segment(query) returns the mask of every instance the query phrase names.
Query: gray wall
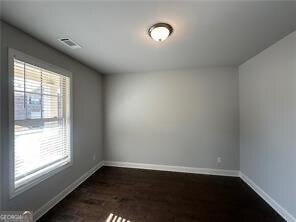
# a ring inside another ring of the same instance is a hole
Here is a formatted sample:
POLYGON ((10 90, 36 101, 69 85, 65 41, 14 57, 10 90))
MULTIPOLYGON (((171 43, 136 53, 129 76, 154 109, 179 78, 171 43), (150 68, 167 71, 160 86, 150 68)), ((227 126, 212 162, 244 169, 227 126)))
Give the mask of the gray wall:
POLYGON ((241 128, 240 143, 240 167, 242 172, 252 180, 275 200, 296 217, 296 163, 295 159, 296 155, 296 31, 285 38, 248 61, 239 67, 240 109, 240 124, 241 128))
POLYGON ((77 179, 98 163, 103 159, 102 146, 102 76, 91 69, 40 42, 26 34, 4 23, 2 29, 2 70, 1 89, 1 109, 3 116, 2 127, 3 149, 3 155, 1 161, 4 165, 3 174, 1 178, 1 182, 3 186, 3 208, 6 210, 36 210, 77 179), (68 70, 72 72, 73 78, 73 88, 74 108, 73 112, 74 116, 73 124, 74 154, 74 165, 46 180, 29 190, 10 200, 8 196, 8 149, 7 142, 8 124, 7 117, 8 113, 7 98, 8 76, 7 63, 8 48, 13 48, 68 70), (93 154, 96 154, 97 159, 93 161, 93 154))
POLYGON ((123 161, 143 163, 206 168, 218 168, 234 170, 239 170, 239 157, 238 84, 238 76, 237 69, 231 68, 212 68, 195 70, 164 72, 109 75, 104 77, 105 83, 105 160, 114 161, 123 161), (217 166, 217 157, 222 157, 223 162, 217 166))

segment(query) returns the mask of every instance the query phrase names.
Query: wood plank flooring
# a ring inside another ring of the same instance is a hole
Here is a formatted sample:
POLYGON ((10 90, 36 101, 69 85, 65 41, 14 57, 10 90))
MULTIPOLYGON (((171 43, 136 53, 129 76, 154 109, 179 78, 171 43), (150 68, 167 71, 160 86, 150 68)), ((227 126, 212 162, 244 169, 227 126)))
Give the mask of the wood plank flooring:
POLYGON ((229 222, 233 221, 240 222, 275 222, 284 220, 239 178, 190 174, 147 170, 107 167, 103 167, 80 186, 39 220, 47 222, 51 221, 62 222, 66 222, 70 221, 77 222, 126 222, 129 220, 131 222, 229 222))

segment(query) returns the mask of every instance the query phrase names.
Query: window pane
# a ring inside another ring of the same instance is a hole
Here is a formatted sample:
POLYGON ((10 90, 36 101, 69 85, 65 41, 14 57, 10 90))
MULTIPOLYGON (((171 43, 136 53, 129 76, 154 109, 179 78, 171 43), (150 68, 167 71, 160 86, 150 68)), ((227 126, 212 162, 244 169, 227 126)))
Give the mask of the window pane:
POLYGON ((14 89, 20 91, 24 91, 24 63, 20 61, 15 60, 17 61, 15 61, 14 72, 14 89))
POLYGON ((41 117, 41 108, 42 110, 41 103, 41 96, 40 94, 36 94, 26 93, 26 111, 27 119, 40 119, 41 117))
POLYGON ((50 96, 44 95, 43 98, 43 118, 58 118, 58 110, 61 108, 59 103, 58 101, 58 97, 56 96, 50 96))
POLYGON ((23 92, 15 92, 14 102, 15 112, 15 120, 25 120, 26 118, 25 100, 25 93, 23 92))
POLYGON ((32 123, 27 122, 25 123, 17 123, 15 130, 15 156, 16 166, 15 179, 20 178, 27 175, 27 174, 64 158, 67 158, 69 154, 69 149, 65 149, 66 144, 65 131, 63 125, 57 122, 58 121, 45 123, 40 121, 32 121, 32 123))
POLYGON ((35 66, 30 65, 26 64, 25 65, 25 88, 26 92, 39 93, 41 92, 41 69, 35 66))
POLYGON ((54 74, 50 72, 44 71, 43 69, 42 74, 42 89, 44 94, 51 95, 58 95, 60 94, 61 82, 60 83, 61 76, 59 75, 54 74))

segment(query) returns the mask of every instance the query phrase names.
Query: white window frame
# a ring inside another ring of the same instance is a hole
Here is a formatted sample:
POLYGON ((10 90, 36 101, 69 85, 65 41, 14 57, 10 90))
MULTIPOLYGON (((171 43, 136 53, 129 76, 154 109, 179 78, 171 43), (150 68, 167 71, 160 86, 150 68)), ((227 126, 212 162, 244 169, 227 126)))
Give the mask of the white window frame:
POLYGON ((73 100, 72 96, 73 86, 72 73, 64 69, 48 63, 19 51, 11 48, 8 51, 9 85, 9 195, 10 199, 35 186, 41 182, 64 170, 69 167, 73 165, 73 115, 73 100), (15 168, 14 153, 14 140, 15 134, 14 130, 15 125, 14 118, 14 59, 17 59, 21 61, 41 68, 50 71, 63 75, 70 78, 70 106, 69 104, 70 110, 70 158, 69 162, 61 164, 53 165, 52 167, 48 167, 42 175, 32 176, 32 179, 18 188, 15 188, 15 174, 14 166, 15 168))

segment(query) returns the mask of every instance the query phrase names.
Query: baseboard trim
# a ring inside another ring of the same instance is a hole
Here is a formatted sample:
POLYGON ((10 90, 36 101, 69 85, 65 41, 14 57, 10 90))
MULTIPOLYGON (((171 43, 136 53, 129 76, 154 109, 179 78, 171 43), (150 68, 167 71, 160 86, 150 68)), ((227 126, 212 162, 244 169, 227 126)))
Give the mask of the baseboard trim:
POLYGON ((212 175, 221 176, 225 176, 238 177, 239 175, 239 171, 235 170, 212 169, 208 168, 195 168, 191 167, 175 166, 166 165, 150 164, 137 163, 131 162, 111 161, 104 161, 104 165, 107 166, 119 167, 132 168, 142 169, 157 170, 163 171, 178 172, 186 173, 201 174, 212 175))
POLYGON ((249 186, 264 200, 279 214, 288 222, 296 222, 296 218, 294 217, 285 209, 271 197, 261 188, 253 181, 247 176, 244 173, 240 172, 239 175, 242 180, 249 186))
POLYGON ((251 188, 264 200, 278 213, 288 222, 296 222, 296 218, 292 215, 271 197, 253 181, 241 171, 235 170, 212 169, 210 168, 198 168, 178 166, 163 165, 153 164, 146 164, 130 162, 112 161, 102 161, 96 165, 57 195, 49 201, 36 211, 34 213, 34 221, 36 221, 42 217, 46 213, 57 204, 86 180, 94 173, 103 166, 108 166, 130 168, 156 170, 173 172, 177 172, 199 174, 222 176, 239 177, 251 188))
POLYGON ((285 209, 257 185, 253 181, 240 171, 232 170, 215 169, 205 168, 198 168, 178 166, 163 165, 153 164, 147 164, 130 162, 112 161, 104 161, 104 165, 107 166, 119 167, 130 168, 142 169, 155 170, 175 172, 189 173, 198 174, 215 175, 220 176, 224 176, 239 177, 262 198, 278 213, 288 222, 296 222, 296 218, 294 217, 285 209))
POLYGON ((34 221, 36 221, 39 219, 46 213, 63 199, 69 194, 73 191, 81 184, 87 179, 94 173, 104 165, 104 161, 102 161, 96 165, 84 174, 70 185, 57 195, 50 200, 40 208, 36 211, 34 213, 34 221))

